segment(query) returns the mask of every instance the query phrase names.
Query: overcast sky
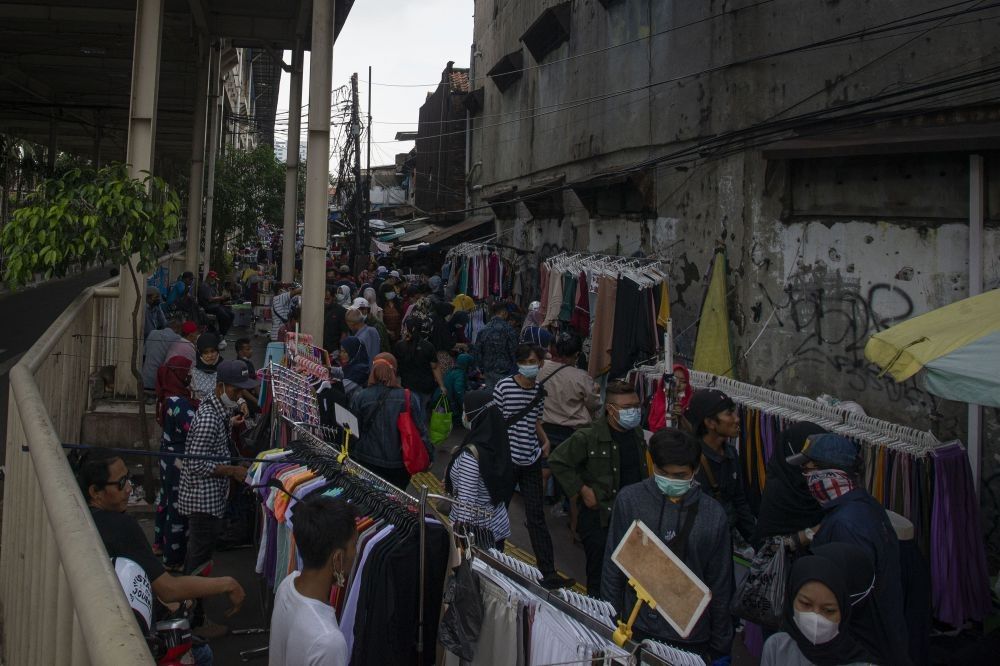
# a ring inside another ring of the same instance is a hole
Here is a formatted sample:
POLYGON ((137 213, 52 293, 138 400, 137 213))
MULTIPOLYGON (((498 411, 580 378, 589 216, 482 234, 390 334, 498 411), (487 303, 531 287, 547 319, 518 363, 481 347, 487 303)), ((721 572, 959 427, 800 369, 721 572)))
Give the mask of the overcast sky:
MULTIPOLYGON (((362 116, 366 115, 368 100, 367 84, 369 64, 372 68, 373 165, 391 164, 396 153, 409 151, 414 144, 392 142, 397 131, 416 131, 417 114, 428 92, 432 92, 447 62, 453 59, 456 67, 468 67, 473 25, 473 0, 422 0, 418 2, 401 2, 397 0, 365 0, 355 3, 335 46, 333 57, 333 88, 348 84, 351 73, 358 72, 362 116), (403 84, 407 87, 377 85, 381 84, 403 84)), ((276 124, 276 141, 287 138, 288 101, 290 76, 282 72, 276 124)), ((303 105, 308 102, 309 53, 305 56, 303 105)), ((333 127, 330 149, 335 149, 338 129, 333 127)), ((305 115, 302 120, 303 140, 308 119, 305 115)), ((291 63, 291 52, 285 52, 285 61, 291 63)), ((362 145, 362 168, 365 149, 362 145)), ((330 168, 335 168, 336 155, 330 168)))

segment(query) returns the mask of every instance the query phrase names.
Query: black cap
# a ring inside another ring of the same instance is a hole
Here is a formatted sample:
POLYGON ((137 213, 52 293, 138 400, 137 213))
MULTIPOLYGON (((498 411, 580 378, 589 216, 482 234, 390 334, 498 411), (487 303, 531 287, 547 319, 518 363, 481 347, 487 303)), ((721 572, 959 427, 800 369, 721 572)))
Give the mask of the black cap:
POLYGON ((238 360, 229 360, 221 362, 217 369, 217 379, 222 383, 242 389, 252 389, 257 387, 256 377, 250 374, 248 365, 242 361, 238 360))
POLYGON ((706 418, 712 417, 735 406, 733 400, 725 393, 717 389, 699 389, 694 392, 684 413, 684 417, 696 431, 706 418))

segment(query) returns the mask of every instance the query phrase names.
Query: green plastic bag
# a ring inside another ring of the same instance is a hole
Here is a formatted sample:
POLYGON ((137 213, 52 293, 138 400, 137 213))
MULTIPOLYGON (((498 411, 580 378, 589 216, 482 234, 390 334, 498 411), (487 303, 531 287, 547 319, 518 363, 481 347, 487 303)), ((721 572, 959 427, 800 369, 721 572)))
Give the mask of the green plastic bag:
POLYGON ((453 424, 451 408, 446 397, 442 394, 435 405, 430 416, 429 435, 432 445, 437 446, 445 442, 451 434, 453 424))

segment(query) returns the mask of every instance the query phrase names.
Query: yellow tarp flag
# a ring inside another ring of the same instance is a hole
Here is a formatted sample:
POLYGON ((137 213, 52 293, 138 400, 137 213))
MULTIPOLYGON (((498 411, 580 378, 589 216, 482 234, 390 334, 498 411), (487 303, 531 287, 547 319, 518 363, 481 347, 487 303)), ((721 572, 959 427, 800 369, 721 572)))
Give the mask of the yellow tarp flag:
POLYGON ((726 264, 725 255, 721 252, 716 254, 708 288, 702 309, 696 341, 693 366, 695 370, 726 376, 733 377, 733 361, 730 342, 726 288, 726 264))
POLYGON ((666 330, 670 316, 670 300, 668 283, 665 280, 661 285, 660 302, 658 308, 657 321, 657 325, 666 330))

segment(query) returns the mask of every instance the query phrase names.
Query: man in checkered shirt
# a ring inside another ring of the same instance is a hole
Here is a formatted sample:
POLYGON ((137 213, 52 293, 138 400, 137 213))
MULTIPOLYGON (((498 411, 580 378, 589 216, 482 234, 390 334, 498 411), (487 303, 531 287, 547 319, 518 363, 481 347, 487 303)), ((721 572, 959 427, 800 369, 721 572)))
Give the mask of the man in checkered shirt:
MULTIPOLYGON (((242 422, 246 413, 246 405, 238 403, 239 391, 255 389, 257 383, 244 362, 236 360, 221 362, 217 371, 217 381, 215 393, 201 403, 192 421, 184 452, 202 458, 185 458, 181 472, 178 507, 180 512, 188 517, 189 531, 185 565, 185 573, 189 575, 211 561, 217 539, 221 530, 230 480, 245 481, 246 468, 225 463, 231 457, 230 442, 232 428, 242 422)), ((202 612, 196 612, 195 625, 203 618, 202 612)))

